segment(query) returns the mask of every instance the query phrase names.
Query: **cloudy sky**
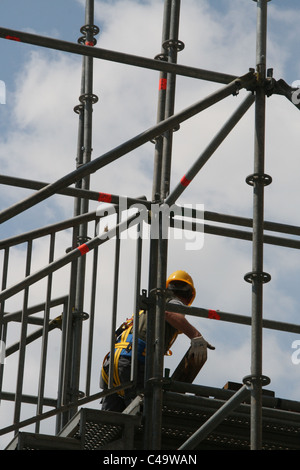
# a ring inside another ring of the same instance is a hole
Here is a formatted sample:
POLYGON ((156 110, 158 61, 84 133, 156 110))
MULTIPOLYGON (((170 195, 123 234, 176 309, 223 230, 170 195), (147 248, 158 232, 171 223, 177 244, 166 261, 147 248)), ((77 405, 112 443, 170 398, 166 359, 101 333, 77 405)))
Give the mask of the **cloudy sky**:
MULTIPOLYGON (((1 77, 6 86, 6 104, 0 104, 0 152, 1 174, 52 183, 74 169, 76 165, 78 118, 72 109, 78 104, 81 82, 81 56, 74 55, 0 39, 1 77)), ((179 38, 186 46, 178 55, 178 63, 238 76, 255 67, 256 3, 250 0, 182 0, 181 6, 179 38)), ((100 98, 93 111, 93 159, 156 124, 158 72, 110 62, 94 60, 94 93, 100 98)), ((252 269, 252 251, 250 242, 206 235, 201 249, 188 250, 185 238, 176 241, 171 235, 168 257, 168 272, 183 268, 193 276, 197 290, 194 306, 251 316, 251 286, 244 281, 244 274, 252 269)), ((178 200, 179 204, 204 205, 204 210, 252 218, 252 189, 244 181, 253 171, 254 114, 252 107, 178 200)), ((298 144, 300 127, 299 111, 283 97, 274 95, 267 99, 266 142, 266 172, 272 176, 273 183, 265 189, 265 220, 300 226, 298 178, 300 168, 298 144)), ((100 27, 97 47, 153 58, 161 51, 163 0, 95 0, 95 24, 100 27)), ((85 0, 26 0, 3 0, 0 4, 1 26, 77 43, 84 20, 85 0)), ((250 327, 192 318, 193 322, 216 348, 196 380, 200 384, 221 387, 228 381, 240 382, 250 371, 250 327)), ((264 287, 264 318, 299 324, 299 293, 300 263, 298 250, 265 245, 264 270, 271 274, 273 280, 264 287)), ((300 79, 299 46, 299 28, 300 6, 296 0, 272 0, 269 4, 267 66, 273 69, 275 79, 283 79, 290 84, 300 79)), ((172 156, 171 190, 188 170, 220 128, 247 95, 242 91, 237 97, 231 96, 182 124, 174 136, 172 156)), ((152 188, 154 145, 148 143, 91 176, 91 190, 136 197, 143 195, 151 199, 152 188)), ((269 388, 279 397, 299 400, 299 365, 292 363, 293 343, 300 336, 264 330, 263 373, 272 379, 269 388)), ((109 345, 107 337, 112 294, 114 247, 107 244, 102 247, 97 302, 93 393, 98 392, 98 368, 109 345)), ((73 201, 68 197, 56 196, 1 225, 1 238, 5 238, 73 216, 73 201)), ((134 266, 134 241, 126 240, 123 244, 120 272, 119 318, 123 320, 131 315, 133 304, 134 266)), ((177 77, 175 112, 183 110, 223 85, 190 78, 177 77)), ((0 189, 0 210, 8 207, 29 195, 31 191, 2 185, 0 189)), ((24 246, 12 251, 12 267, 9 272, 9 285, 24 277, 24 246)), ((47 265, 47 245, 41 241, 34 246, 33 270, 47 265)), ((180 337, 176 350, 164 365, 173 370, 188 346, 188 339, 180 337)), ((25 393, 36 393, 38 366, 28 352, 30 371, 25 393)), ((68 293, 68 277, 64 270, 54 278, 54 296, 68 293)), ((5 390, 14 391, 16 363, 6 364, 5 390)), ((70 243, 70 233, 61 234, 57 242, 56 257, 62 256, 70 243)), ((52 346, 58 358, 48 367, 55 378, 59 355, 59 336, 55 331, 52 346)), ((147 288, 148 258, 146 242, 141 288, 147 288)), ((41 288, 32 288, 29 305, 43 301, 41 288)), ((21 296, 7 301, 6 311, 20 310, 21 296)), ((11 406, 2 402, 0 411, 6 424, 10 423, 11 406)), ((55 379, 47 384, 48 396, 56 392, 55 379)), ((97 210, 98 204, 91 201, 89 210, 97 210)))

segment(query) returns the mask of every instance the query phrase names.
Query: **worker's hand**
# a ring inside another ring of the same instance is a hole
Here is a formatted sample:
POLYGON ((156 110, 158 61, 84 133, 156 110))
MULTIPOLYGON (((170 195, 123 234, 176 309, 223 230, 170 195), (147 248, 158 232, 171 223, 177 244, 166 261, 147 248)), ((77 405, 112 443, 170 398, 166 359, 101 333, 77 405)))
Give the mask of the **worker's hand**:
POLYGON ((214 350, 216 348, 215 347, 208 343, 203 337, 204 336, 197 336, 199 337, 192 338, 191 341, 191 346, 189 354, 189 357, 193 356, 196 363, 201 363, 206 361, 207 357, 207 348, 214 350))

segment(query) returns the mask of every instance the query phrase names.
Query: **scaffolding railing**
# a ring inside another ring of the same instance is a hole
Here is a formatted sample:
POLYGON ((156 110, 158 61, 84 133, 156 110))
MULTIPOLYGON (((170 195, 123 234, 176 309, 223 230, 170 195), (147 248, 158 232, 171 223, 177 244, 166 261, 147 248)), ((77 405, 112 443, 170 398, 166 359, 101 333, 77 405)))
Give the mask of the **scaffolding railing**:
MULTIPOLYGON (((20 340, 6 348, 5 359, 16 353, 19 353, 16 393, 8 393, 2 390, 0 397, 14 401, 15 405, 14 419, 15 429, 19 429, 22 402, 37 404, 36 415, 41 415, 44 406, 54 406, 57 410, 64 409, 64 405, 82 396, 88 397, 90 392, 92 352, 93 342, 97 272, 98 246, 114 238, 116 245, 116 276, 118 271, 120 237, 114 237, 117 231, 121 234, 128 226, 130 220, 132 229, 132 221, 137 218, 136 213, 110 230, 96 236, 87 243, 79 244, 77 235, 75 238, 76 246, 66 249, 66 253, 55 261, 54 256, 56 238, 59 232, 71 229, 77 233, 77 229, 82 223, 93 222, 94 231, 97 235, 99 221, 106 213, 108 209, 103 209, 103 214, 99 211, 81 215, 59 223, 16 236, 6 240, 2 240, 0 249, 4 254, 2 273, 1 312, 2 341, 6 343, 8 337, 13 337, 9 330, 18 324, 17 336, 20 333, 20 340), (73 264, 80 257, 85 255, 90 248, 93 253, 93 259, 91 276, 90 295, 91 308, 88 314, 74 310, 74 286, 72 282, 72 272, 66 284, 69 288, 68 294, 59 298, 53 298, 53 293, 51 287, 54 273, 65 266, 73 264), (72 390, 72 353, 74 346, 72 339, 75 322, 81 322, 88 319, 89 323, 89 337, 86 345, 87 357, 85 391, 72 390), (39 388, 37 397, 24 397, 22 390, 24 377, 26 373, 25 364, 26 346, 42 337, 39 388), (44 392, 47 365, 49 334, 56 328, 61 330, 61 339, 60 364, 57 375, 58 385, 58 396, 54 398, 45 397, 44 392), (26 277, 21 281, 6 289, 6 283, 9 271, 9 265, 8 261, 12 249, 26 243, 26 248, 23 253, 26 264, 26 277), (34 241, 46 238, 49 242, 49 265, 31 274, 32 261, 34 250, 34 241), (41 279, 46 279, 45 301, 36 305, 30 306, 28 302, 29 288, 41 279), (6 312, 5 303, 7 299, 11 299, 18 293, 24 294, 22 311, 6 312), (37 325, 41 327, 30 333, 28 333, 28 325, 37 325), (57 308, 61 309, 61 314, 53 317, 52 311, 57 312, 57 308), (40 313, 43 315, 38 317, 34 316, 40 313)), ((111 345, 113 343, 117 320, 114 307, 111 329, 111 345)), ((57 423, 56 430, 60 430, 65 420, 57 423)), ((3 380, 4 364, 1 364, 1 385, 3 380)), ((137 253, 137 263, 141 262, 140 248, 137 253)), ((74 233, 68 235, 74 242, 74 233)), ((139 238, 136 246, 141 247, 139 238)), ((56 411, 60 420, 60 413, 56 411)), ((117 289, 114 295, 117 296, 117 289)))

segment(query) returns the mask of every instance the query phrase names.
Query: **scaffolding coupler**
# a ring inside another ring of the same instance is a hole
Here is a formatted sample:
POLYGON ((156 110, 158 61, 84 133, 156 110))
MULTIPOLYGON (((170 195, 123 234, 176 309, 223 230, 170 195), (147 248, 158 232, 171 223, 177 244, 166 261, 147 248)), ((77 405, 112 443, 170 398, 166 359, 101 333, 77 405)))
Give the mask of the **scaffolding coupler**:
POLYGON ((257 85, 257 76, 255 73, 254 69, 249 69, 249 72, 248 72, 240 77, 237 77, 235 81, 236 88, 232 94, 234 95, 232 96, 237 96, 239 93, 240 89, 244 88, 249 91, 254 91, 257 85))

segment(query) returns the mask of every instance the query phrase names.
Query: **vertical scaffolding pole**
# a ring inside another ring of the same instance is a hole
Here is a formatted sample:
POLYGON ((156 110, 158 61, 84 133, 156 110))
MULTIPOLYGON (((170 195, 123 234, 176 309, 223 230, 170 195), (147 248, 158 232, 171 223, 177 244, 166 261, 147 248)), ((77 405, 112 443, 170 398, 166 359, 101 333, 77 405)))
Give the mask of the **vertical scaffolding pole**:
MULTIPOLYGON (((85 317, 84 310, 85 273, 86 269, 86 257, 83 256, 73 262, 71 268, 71 274, 69 300, 68 315, 68 321, 66 322, 67 334, 68 339, 65 344, 63 392, 63 403, 78 399, 79 389, 82 333, 82 321, 85 317)), ((82 71, 80 103, 74 110, 78 113, 79 117, 77 148, 77 168, 91 161, 92 147, 92 122, 93 104, 97 102, 97 98, 93 93, 93 57, 84 56, 82 62, 82 71)), ((84 36, 77 41, 91 47, 97 43, 93 35, 98 33, 99 29, 94 26, 94 0, 86 0, 85 15, 85 25, 80 29, 84 36)), ((74 228, 73 239, 73 248, 88 241, 88 227, 86 223, 74 228)), ((89 202, 86 198, 76 198, 74 205, 74 217, 88 212, 89 202)), ((88 190, 90 186, 90 177, 87 176, 75 184, 77 188, 88 190)), ((77 410, 73 409, 70 413, 74 414, 77 410)), ((71 415, 64 418, 69 420, 71 415)))
MULTIPOLYGON (((74 336, 72 360, 72 368, 71 389, 76 394, 79 389, 79 382, 81 351, 82 323, 84 312, 84 295, 85 283, 86 257, 82 256, 78 260, 77 278, 75 296, 75 306, 74 311, 76 315, 74 326, 74 336)), ((83 104, 83 132, 82 141, 83 145, 82 152, 82 164, 90 163, 92 151, 92 123, 93 103, 97 100, 93 92, 93 57, 83 57, 83 94, 80 98, 83 104)), ((84 37, 85 45, 94 47, 94 0, 86 0, 85 21, 85 25, 81 30, 85 35, 84 37)), ((85 243, 88 239, 87 224, 84 224, 79 227, 79 244, 85 243)), ((80 206, 79 210, 81 215, 88 212, 89 204, 88 199, 81 199, 79 202, 80 206)), ((81 180, 80 185, 82 189, 90 189, 90 177, 88 176, 81 180)), ((77 398, 76 396, 72 396, 71 399, 77 398)))
MULTIPOLYGON (((150 304, 148 308, 147 321, 147 351, 145 363, 145 396, 144 403, 145 431, 144 444, 146 450, 151 448, 153 430, 152 417, 153 400, 152 387, 150 380, 153 376, 155 331, 155 306, 150 304)), ((153 173, 153 179, 152 200, 156 202, 160 201, 161 172, 162 166, 163 140, 163 136, 159 135, 155 140, 154 168, 153 173)), ((158 239, 151 234, 150 241, 149 274, 148 288, 151 298, 157 283, 158 244, 158 239)), ((170 29, 171 0, 165 0, 164 7, 162 35, 162 43, 161 54, 157 57, 161 60, 167 60, 164 47, 164 43, 169 39, 170 29)), ((164 120, 165 110, 167 74, 161 71, 159 79, 158 106, 157 113, 157 122, 164 120)))
MULTIPOLYGON (((4 322, 4 315, 5 301, 0 302, 0 341, 3 341, 0 344, 0 349, 6 343, 7 331, 7 322, 4 322)), ((1 286, 2 292, 6 288, 8 272, 9 252, 8 246, 4 251, 3 259, 2 276, 2 281, 1 286)), ((1 396, 3 380, 4 370, 4 363, 1 362, 2 354, 0 356, 0 407, 1 405, 1 396)))
MULTIPOLYGON (((153 373, 153 404, 152 408, 153 424, 152 441, 151 448, 158 451, 161 447, 162 412, 163 394, 163 381, 165 322, 165 303, 166 305, 165 293, 167 273, 168 235, 165 230, 165 224, 163 211, 159 211, 159 218, 157 221, 159 225, 158 252, 155 312, 155 339, 153 373)), ((170 182, 172 143, 173 130, 169 130, 164 135, 162 162, 161 181, 160 198, 161 202, 165 199, 169 192, 170 182)), ((180 8, 180 0, 172 0, 171 4, 170 19, 170 39, 163 46, 168 49, 168 61, 173 63, 177 61, 179 20, 180 8)), ((168 75, 165 114, 165 119, 174 114, 175 89, 176 75, 168 75)))
MULTIPOLYGON (((168 52, 168 62, 173 63, 177 63, 177 55, 178 51, 183 49, 184 46, 182 42, 178 40, 180 8, 180 0, 172 0, 170 15, 170 39, 164 42, 163 46, 168 52)), ((171 160, 172 152, 173 134, 174 130, 170 129, 163 136, 162 172, 161 181, 161 199, 165 199, 169 193, 170 187, 171 160)), ((176 74, 172 73, 167 73, 167 86, 165 110, 165 114, 164 118, 166 119, 174 114, 175 95, 176 83, 176 74)))
MULTIPOLYGON (((161 135, 155 139, 154 173, 153 176, 153 182, 152 199, 156 201, 160 199, 161 172, 162 164, 163 142, 163 136, 161 135)), ((162 44, 161 53, 155 58, 165 61, 167 60, 167 56, 164 45, 169 38, 170 32, 171 0, 165 0, 164 7, 163 23, 162 38, 162 44)), ((162 121, 165 117, 166 89, 167 87, 167 72, 160 72, 159 85, 158 104, 157 115, 157 123, 162 121)))
POLYGON ((249 382, 251 386, 251 450, 260 450, 262 443, 262 386, 265 379, 262 374, 262 342, 263 292, 263 284, 270 280, 270 276, 263 271, 263 232, 264 210, 264 186, 270 182, 270 177, 264 173, 265 159, 265 101, 266 55, 267 15, 267 4, 268 0, 257 0, 257 36, 256 53, 257 81, 255 105, 255 128, 254 151, 254 174, 247 178, 247 182, 253 186, 253 240, 252 263, 252 272, 246 275, 245 279, 252 284, 252 320, 251 343, 251 375, 245 379, 245 382, 249 382))
MULTIPOLYGON (((14 423, 18 423, 20 421, 21 411, 22 398, 23 384, 25 369, 26 340, 28 321, 27 308, 28 310, 29 287, 24 289, 22 314, 21 318, 20 339, 19 355, 18 368, 16 388, 15 400, 14 419, 14 423)), ((32 240, 29 240, 27 244, 26 264, 25 271, 25 277, 29 276, 31 270, 32 254, 32 240)))
MULTIPOLYGON (((46 373, 47 360, 48 342, 49 324, 50 318, 50 307, 52 291, 53 272, 48 277, 47 283, 47 287, 45 307, 44 315, 42 340, 41 353, 40 368, 39 383, 38 393, 37 414, 41 414, 43 410, 43 404, 45 387, 46 373)), ((50 238, 49 253, 49 264, 54 260, 55 240, 55 234, 51 234, 50 238)), ((41 423, 37 422, 35 428, 35 432, 38 433, 40 429, 40 424, 41 423)))

